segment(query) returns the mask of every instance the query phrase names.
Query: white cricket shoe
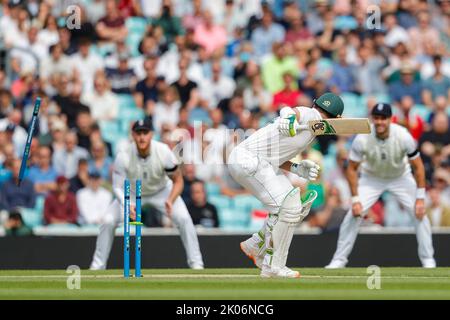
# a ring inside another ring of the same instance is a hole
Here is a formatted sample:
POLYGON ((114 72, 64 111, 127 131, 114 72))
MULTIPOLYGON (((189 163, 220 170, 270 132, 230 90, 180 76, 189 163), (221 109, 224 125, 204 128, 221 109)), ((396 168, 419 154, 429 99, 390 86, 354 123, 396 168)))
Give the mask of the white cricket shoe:
POLYGON ((434 259, 428 259, 423 261, 422 266, 424 268, 436 268, 436 263, 434 259))
POLYGON ((191 269, 196 270, 203 270, 204 268, 204 266, 200 264, 195 264, 191 266, 191 269))
POLYGON ((269 267, 264 266, 261 271, 260 276, 263 278, 298 278, 300 277, 300 273, 287 267, 286 266, 281 269, 276 270, 269 267))
POLYGON ((346 263, 343 262, 338 260, 332 260, 329 264, 324 267, 327 269, 334 269, 345 268, 346 264, 346 263))
POLYGON ((240 247, 244 254, 254 262, 255 266, 261 269, 264 258, 264 256, 260 256, 258 255, 259 251, 259 248, 257 244, 251 238, 247 240, 240 243, 240 247))

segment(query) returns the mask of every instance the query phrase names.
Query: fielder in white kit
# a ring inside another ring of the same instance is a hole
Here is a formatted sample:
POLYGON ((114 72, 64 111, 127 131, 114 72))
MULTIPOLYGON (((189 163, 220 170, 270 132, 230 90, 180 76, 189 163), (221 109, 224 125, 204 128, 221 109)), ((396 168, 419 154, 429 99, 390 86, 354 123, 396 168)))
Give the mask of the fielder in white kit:
POLYGON ((352 206, 341 224, 337 248, 332 260, 325 268, 341 268, 345 267, 357 236, 359 227, 366 212, 379 198, 385 191, 389 191, 413 216, 418 244, 418 254, 423 267, 432 268, 436 266, 432 242, 431 225, 425 213, 425 176, 423 164, 416 143, 407 129, 391 122, 392 110, 389 104, 379 103, 373 107, 371 114, 373 122, 372 133, 368 135, 357 135, 353 142, 349 156, 349 162, 346 174, 350 185, 352 196, 352 206), (358 170, 361 166, 361 175, 358 180, 358 170), (411 171, 413 167, 414 177, 411 171))
MULTIPOLYGON (((124 180, 134 181, 139 178, 142 182, 142 205, 149 204, 170 217, 179 231, 187 256, 187 263, 191 269, 203 269, 203 262, 196 231, 189 213, 184 202, 179 195, 183 189, 183 179, 179 167, 179 161, 166 144, 152 140, 152 134, 153 128, 151 119, 138 120, 132 127, 133 143, 116 155, 112 179, 115 199, 109 207, 104 221, 100 228, 100 232, 97 239, 96 248, 90 269, 95 270, 105 269, 114 238, 115 230, 119 223, 123 222, 124 180)), ((131 183, 130 208, 130 217, 134 220, 136 216, 134 200, 135 196, 134 183, 131 183)))
POLYGON ((306 107, 285 107, 281 109, 279 118, 274 122, 260 129, 234 148, 228 159, 228 164, 231 174, 236 181, 253 193, 265 206, 269 212, 269 216, 260 232, 253 234, 251 238, 241 243, 241 248, 246 255, 252 259, 261 270, 261 277, 279 277, 294 278, 299 277, 299 272, 285 267, 289 248, 295 229, 308 213, 309 210, 302 210, 299 188, 294 188, 291 183, 280 169, 290 171, 306 179, 314 180, 318 177, 319 166, 310 160, 304 160, 297 164, 288 161, 307 148, 314 138, 310 130, 299 130, 301 125, 307 125, 308 121, 340 117, 344 108, 342 100, 337 96, 331 93, 326 93, 315 100, 312 108, 306 107))

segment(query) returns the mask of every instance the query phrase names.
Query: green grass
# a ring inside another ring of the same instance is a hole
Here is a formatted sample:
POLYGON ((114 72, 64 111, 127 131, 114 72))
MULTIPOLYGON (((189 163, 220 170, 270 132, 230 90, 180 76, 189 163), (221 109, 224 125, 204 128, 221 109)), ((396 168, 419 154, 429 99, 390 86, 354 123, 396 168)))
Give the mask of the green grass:
POLYGON ((68 274, 63 270, 30 271, 8 270, 0 271, 0 299, 170 299, 174 300, 183 299, 285 299, 289 300, 298 299, 450 299, 450 268, 425 269, 417 268, 381 268, 381 290, 369 290, 366 284, 368 275, 365 268, 350 268, 338 270, 328 270, 320 268, 310 269, 299 269, 302 275, 301 279, 261 279, 257 269, 212 269, 200 270, 176 269, 143 269, 144 278, 123 279, 121 270, 95 271, 81 270, 81 290, 68 290, 66 284, 68 274))

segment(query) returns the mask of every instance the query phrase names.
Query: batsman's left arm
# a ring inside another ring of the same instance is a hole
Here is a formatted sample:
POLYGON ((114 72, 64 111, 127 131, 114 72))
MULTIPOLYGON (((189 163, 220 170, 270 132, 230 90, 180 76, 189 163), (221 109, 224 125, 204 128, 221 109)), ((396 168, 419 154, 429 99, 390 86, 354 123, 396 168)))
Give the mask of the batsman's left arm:
POLYGON ((424 201, 426 192, 425 191, 426 182, 425 177, 425 171, 423 163, 420 155, 418 155, 409 161, 413 171, 417 186, 416 197, 415 209, 415 213, 416 217, 420 220, 424 217, 425 213, 425 205, 424 201))

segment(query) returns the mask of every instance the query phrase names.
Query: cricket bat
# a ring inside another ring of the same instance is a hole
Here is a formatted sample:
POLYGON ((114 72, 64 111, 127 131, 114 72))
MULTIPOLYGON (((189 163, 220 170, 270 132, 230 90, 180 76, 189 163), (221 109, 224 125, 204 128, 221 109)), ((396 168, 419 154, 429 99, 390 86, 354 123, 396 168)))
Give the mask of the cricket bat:
POLYGON ((371 129, 367 118, 332 118, 334 119, 313 120, 309 121, 307 125, 300 125, 297 129, 304 130, 306 129, 311 131, 313 135, 317 136, 320 135, 326 135, 367 134, 371 133, 371 129))

